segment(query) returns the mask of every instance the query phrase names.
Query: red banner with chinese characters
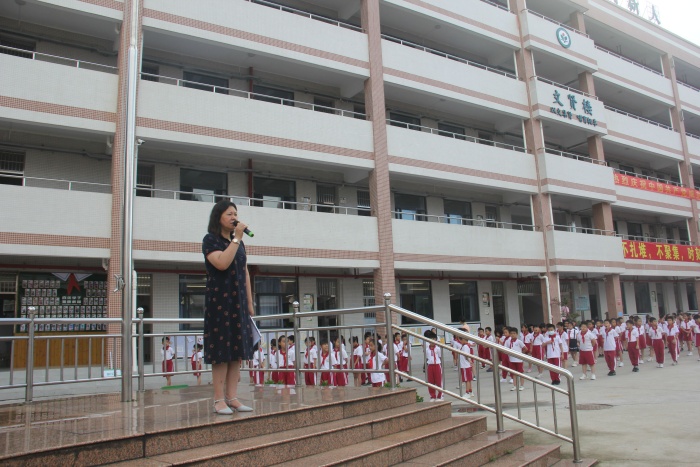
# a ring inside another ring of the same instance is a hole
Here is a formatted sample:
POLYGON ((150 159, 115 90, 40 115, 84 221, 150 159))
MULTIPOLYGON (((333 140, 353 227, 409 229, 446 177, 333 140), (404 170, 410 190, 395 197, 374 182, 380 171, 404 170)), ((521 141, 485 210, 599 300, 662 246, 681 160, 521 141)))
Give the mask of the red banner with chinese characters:
POLYGON ((622 174, 614 171, 614 184, 619 185, 674 196, 676 196, 700 201, 700 190, 690 189, 643 178, 622 174))
POLYGON ((647 242, 627 240, 622 240, 624 259, 657 260, 681 262, 691 262, 700 263, 700 247, 681 245, 674 245, 662 243, 647 242))

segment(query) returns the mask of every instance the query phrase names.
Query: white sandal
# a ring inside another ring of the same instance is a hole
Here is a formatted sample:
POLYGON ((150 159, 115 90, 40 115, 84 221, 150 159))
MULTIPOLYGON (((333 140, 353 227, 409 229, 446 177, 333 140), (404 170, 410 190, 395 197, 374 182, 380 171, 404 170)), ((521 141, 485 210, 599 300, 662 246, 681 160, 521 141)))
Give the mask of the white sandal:
POLYGON ((238 407, 234 407, 234 406, 230 404, 234 401, 238 400, 238 398, 235 398, 231 399, 225 399, 227 406, 234 411, 239 412, 252 412, 255 410, 243 404, 238 407))
POLYGON ((216 406, 217 403, 227 401, 224 399, 214 400, 214 412, 219 415, 230 415, 234 413, 228 405, 225 408, 221 409, 217 409, 216 406))

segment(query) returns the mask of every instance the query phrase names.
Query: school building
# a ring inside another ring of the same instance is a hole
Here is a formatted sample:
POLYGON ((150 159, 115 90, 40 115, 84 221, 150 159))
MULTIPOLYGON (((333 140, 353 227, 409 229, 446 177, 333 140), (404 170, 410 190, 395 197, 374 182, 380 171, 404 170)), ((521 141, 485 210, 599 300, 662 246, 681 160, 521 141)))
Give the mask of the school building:
MULTIPOLYGON (((232 198, 256 236, 246 241, 258 313, 285 313, 297 299, 303 310, 374 305, 386 291, 403 307, 446 323, 465 321, 489 326, 560 319, 562 306, 586 318, 697 309, 700 250, 698 241, 700 168, 700 48, 658 26, 654 11, 632 12, 625 1, 583 0, 144 0, 138 4, 138 61, 127 60, 133 0, 9 0, 0 2, 0 303, 4 317, 25 316, 27 306, 37 306, 40 316, 121 316, 121 302, 114 291, 120 256, 126 132, 131 124, 139 138, 133 252, 138 277, 137 304, 153 317, 202 317, 204 281, 201 243, 214 200, 232 198), (125 97, 128 85, 138 86, 135 118, 129 120, 125 97)), ((40 332, 106 331, 59 325, 40 332)))

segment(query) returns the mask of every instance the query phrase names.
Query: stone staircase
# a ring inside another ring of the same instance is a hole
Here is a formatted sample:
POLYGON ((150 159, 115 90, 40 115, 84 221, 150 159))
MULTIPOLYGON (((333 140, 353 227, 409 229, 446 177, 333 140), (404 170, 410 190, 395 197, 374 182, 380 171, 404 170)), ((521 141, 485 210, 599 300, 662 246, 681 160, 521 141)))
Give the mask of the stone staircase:
MULTIPOLYGON (((524 447, 523 431, 509 430, 500 434, 487 430, 487 416, 453 416, 450 402, 416 403, 415 389, 362 388, 367 392, 360 397, 347 398, 331 389, 317 389, 325 399, 315 404, 298 404, 285 409, 284 404, 266 408, 265 403, 256 403, 256 413, 214 418, 214 423, 154 429, 134 436, 48 451, 3 460, 3 465, 91 465, 106 464, 130 466, 210 465, 235 466, 287 466, 370 465, 377 466, 394 465, 425 466, 448 465, 537 466, 568 465, 560 457, 559 445, 524 447)), ((593 465, 596 461, 586 461, 583 465, 593 465)))

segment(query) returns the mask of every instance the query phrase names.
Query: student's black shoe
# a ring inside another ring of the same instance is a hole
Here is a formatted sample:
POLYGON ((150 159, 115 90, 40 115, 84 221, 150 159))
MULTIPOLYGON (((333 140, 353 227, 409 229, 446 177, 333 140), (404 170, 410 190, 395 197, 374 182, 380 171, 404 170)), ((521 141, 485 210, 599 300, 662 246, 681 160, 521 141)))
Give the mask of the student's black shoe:
POLYGON ((560 385, 560 381, 552 381, 552 383, 550 384, 555 385, 560 385))
POLYGON ((639 372, 639 368, 638 367, 634 367, 632 371, 635 372, 639 372))
POLYGON ((400 383, 404 381, 403 380, 401 377, 399 380, 400 383))
POLYGON ((616 374, 616 372, 614 371, 610 371, 608 374, 608 376, 615 376, 616 374))
POLYGON ((491 368, 489 368, 485 371, 488 372, 493 372, 493 369, 491 368))

